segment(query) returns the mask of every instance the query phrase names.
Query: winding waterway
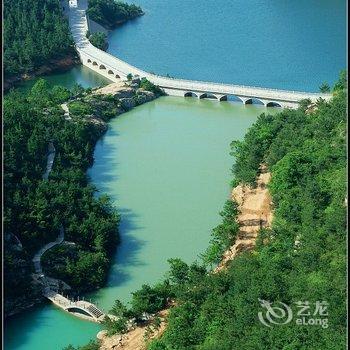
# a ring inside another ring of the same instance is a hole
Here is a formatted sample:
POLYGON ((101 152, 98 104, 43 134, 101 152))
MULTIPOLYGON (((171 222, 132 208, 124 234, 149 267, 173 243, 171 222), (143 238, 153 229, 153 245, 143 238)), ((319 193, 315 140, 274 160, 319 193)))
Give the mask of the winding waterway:
MULTIPOLYGON (((109 309, 116 298, 126 301, 130 299, 130 293, 145 283, 152 283, 161 278, 167 268, 166 259, 179 256, 189 262, 195 259, 207 246, 211 229, 220 221, 218 213, 229 193, 230 168, 233 160, 229 155, 229 144, 234 139, 242 139, 247 129, 265 108, 232 103, 167 97, 163 97, 132 110, 111 121, 109 130, 98 143, 95 152, 95 162, 88 174, 101 193, 107 192, 122 214, 121 231, 121 242, 109 277, 108 286, 91 296, 102 308, 109 309)), ((138 67, 159 73, 188 78, 274 87, 298 90, 315 91, 322 81, 336 81, 339 70, 345 67, 345 0, 278 1, 256 0, 185 1, 137 0, 147 13, 142 17, 129 23, 110 34, 110 50, 138 67)), ((77 319, 46 303, 7 320, 5 336, 5 349, 34 350, 40 349, 59 350, 70 343, 76 345, 83 344, 96 335, 100 325, 77 319)), ((54 75, 49 78, 51 82, 71 87, 76 81, 84 86, 96 86, 104 84, 105 80, 86 68, 78 67, 68 72, 54 75)))
MULTIPOLYGON (((121 244, 118 248, 115 263, 112 268, 107 286, 92 296, 99 306, 108 311, 116 297, 126 302, 130 297, 130 293, 145 283, 152 283, 160 279, 167 269, 167 258, 179 256, 190 263, 207 247, 211 229, 220 222, 218 213, 229 193, 230 170, 232 163, 229 144, 234 139, 241 139, 249 126, 255 121, 258 114, 264 111, 264 107, 248 106, 226 102, 207 101, 170 97, 163 97, 133 109, 110 122, 109 130, 96 146, 94 166, 89 171, 90 177, 102 193, 108 193, 122 214, 121 231, 121 244)), ((92 323, 82 321, 55 309, 52 305, 38 307, 25 315, 18 315, 9 320, 6 338, 8 349, 60 349, 69 343, 82 344, 95 336, 99 326, 92 323), (19 328, 26 330, 26 336, 20 339, 15 336, 19 328)))

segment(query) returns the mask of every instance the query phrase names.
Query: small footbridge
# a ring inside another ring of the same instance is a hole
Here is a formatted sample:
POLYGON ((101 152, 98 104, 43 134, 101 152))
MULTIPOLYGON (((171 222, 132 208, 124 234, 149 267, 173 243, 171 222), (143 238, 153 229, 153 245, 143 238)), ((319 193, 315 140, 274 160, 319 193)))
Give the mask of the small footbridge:
MULTIPOLYGON (((47 298, 51 301, 57 306, 63 310, 75 316, 91 321, 97 322, 99 323, 103 321, 106 316, 106 314, 102 311, 95 305, 90 302, 83 300, 79 300, 75 301, 68 298, 50 289, 46 289, 43 294, 47 298)), ((109 315, 110 318, 115 316, 109 315)))
MULTIPOLYGON (((72 300, 59 293, 59 290, 69 290, 70 288, 67 284, 62 281, 46 276, 43 272, 41 263, 41 259, 44 253, 53 247, 60 244, 64 243, 64 228, 62 224, 59 229, 59 234, 55 240, 44 245, 34 256, 32 260, 34 268, 33 280, 40 284, 43 289, 43 295, 58 307, 67 312, 75 316, 94 322, 102 322, 107 315, 91 302, 83 300, 72 300)), ((49 142, 48 149, 46 170, 43 175, 43 180, 47 180, 52 169, 56 151, 52 142, 49 142)), ((114 319, 116 318, 112 315, 108 315, 109 318, 114 319)))
MULTIPOLYGON (((59 293, 59 290, 64 289, 71 289, 68 285, 62 281, 47 276, 42 272, 41 259, 42 255, 48 250, 57 245, 63 243, 64 239, 64 233, 63 226, 61 226, 60 232, 56 240, 47 244, 39 250, 32 260, 33 261, 35 273, 32 275, 35 281, 42 285, 43 289, 43 296, 48 299, 64 311, 68 312, 73 315, 81 318, 95 322, 102 322, 106 316, 106 314, 91 302, 83 300, 73 300, 59 293)), ((110 319, 115 317, 112 315, 108 315, 110 319)))
POLYGON ((228 84, 179 79, 161 76, 141 70, 116 57, 93 46, 86 37, 88 29, 88 21, 86 16, 87 0, 78 0, 77 6, 72 7, 66 12, 69 18, 69 23, 73 38, 82 63, 82 64, 114 82, 125 79, 129 73, 135 76, 144 77, 156 85, 162 88, 166 94, 174 96, 205 98, 215 99, 219 101, 225 101, 233 97, 245 104, 251 104, 256 103, 261 104, 267 107, 279 107, 296 108, 301 100, 308 99, 315 103, 319 98, 326 100, 331 99, 331 94, 323 93, 313 93, 265 88, 228 84))

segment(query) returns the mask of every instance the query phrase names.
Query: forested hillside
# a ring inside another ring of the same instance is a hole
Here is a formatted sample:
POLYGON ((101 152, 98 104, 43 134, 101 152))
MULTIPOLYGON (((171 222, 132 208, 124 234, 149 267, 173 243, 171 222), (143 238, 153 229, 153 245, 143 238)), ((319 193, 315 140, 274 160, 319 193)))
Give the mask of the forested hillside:
POLYGON ((123 23, 130 19, 143 15, 143 11, 140 7, 133 4, 128 4, 124 2, 115 0, 89 0, 87 13, 90 18, 105 27, 111 29, 115 27, 119 24, 123 23))
POLYGON ((4 23, 3 27, 4 53, 4 67, 5 77, 30 72, 47 63, 50 59, 63 57, 74 52, 73 45, 67 21, 64 17, 61 9, 59 0, 18 0, 14 1, 10 0, 4 0, 4 23))
MULTIPOLYGON (((76 98, 85 93, 83 89, 78 87, 71 92, 62 87, 50 88, 44 80, 39 80, 27 96, 16 92, 11 92, 4 98, 4 220, 5 248, 4 256, 5 286, 5 312, 9 313, 25 305, 29 305, 34 296, 40 296, 39 289, 32 284, 30 275, 33 271, 32 258, 35 252, 46 243, 56 239, 61 223, 65 230, 65 239, 74 242, 73 246, 65 246, 61 262, 55 266, 61 271, 59 276, 50 276, 67 278, 67 282, 71 282, 75 292, 94 289, 103 286, 111 257, 114 252, 118 238, 117 232, 118 216, 105 195, 97 199, 94 195, 95 188, 89 184, 85 172, 92 163, 93 151, 95 143, 105 128, 82 117, 83 113, 78 111, 72 115, 74 121, 67 121, 63 116, 63 111, 57 104, 72 98, 76 98), (48 180, 41 179, 45 170, 49 141, 55 145, 56 153, 53 168, 48 180)), ((114 116, 118 101, 104 102, 101 96, 96 103, 104 104, 105 121, 114 116)), ((92 114, 94 109, 90 106, 92 114)))
MULTIPOLYGON (((241 183, 254 184, 261 163, 266 164, 272 175, 269 187, 274 206, 274 220, 271 229, 261 229, 255 251, 240 253, 226 269, 214 274, 206 272, 217 263, 223 251, 233 244, 238 230, 236 223, 237 207, 234 202, 227 202, 222 213, 223 221, 213 232, 213 239, 201 262, 189 265, 178 259, 170 259, 170 270, 164 281, 152 287, 144 285, 141 290, 135 292, 129 309, 117 301, 111 312, 122 318, 117 322, 106 322, 109 334, 125 332, 125 321, 132 316, 141 321, 143 312, 152 313, 167 307, 169 300, 175 300, 176 306, 170 309, 167 328, 161 339, 151 341, 148 345, 149 350, 197 349, 210 350, 257 349, 314 349, 344 349, 346 342, 346 160, 346 76, 344 71, 334 89, 331 102, 319 100, 314 106, 310 106, 310 101, 302 101, 298 110, 284 110, 275 115, 262 114, 248 132, 243 141, 232 141, 232 153, 236 159, 233 184, 241 183), (288 320, 279 312, 270 328, 259 321, 258 312, 268 312, 260 305, 260 300, 265 300, 279 306, 278 302, 283 302, 291 308, 294 318, 288 320), (295 319, 304 304, 310 314, 325 320, 317 325, 298 325, 295 319), (314 306, 321 304, 326 306, 322 310, 314 306)), ((154 322, 153 328, 160 327, 154 322)))
MULTIPOLYGON (((308 101, 304 101, 298 110, 285 110, 274 116, 262 114, 246 135, 243 142, 232 142, 232 153, 237 158, 233 170, 236 182, 253 183, 261 163, 266 163, 273 174, 269 188, 273 198, 275 216, 272 228, 261 232, 256 252, 242 254, 232 262, 226 272, 198 276, 198 269, 188 268, 173 285, 172 291, 179 305, 171 311, 167 330, 161 340, 153 342, 148 349, 203 349, 207 350, 258 349, 344 349, 346 342, 346 208, 346 77, 344 72, 335 87, 333 100, 328 103, 319 100, 316 110, 307 110, 308 101), (311 312, 314 313, 316 302, 327 302, 328 328, 315 325, 296 325, 295 320, 283 325, 273 325, 270 329, 258 321, 258 312, 263 311, 258 299, 274 302, 281 301, 290 306, 296 315, 298 302, 309 302, 311 312)), ((224 226, 222 232, 225 239, 227 231, 224 226)))
POLYGON ((31 274, 33 270, 32 258, 41 247, 57 238, 62 224, 65 232, 64 239, 70 243, 57 246, 45 253, 42 258, 43 271, 49 276, 62 280, 72 287, 71 294, 75 295, 99 288, 104 285, 108 270, 119 239, 118 232, 119 216, 106 195, 95 196, 96 190, 89 182, 85 171, 92 165, 94 144, 106 130, 108 121, 135 106, 146 102, 161 94, 160 90, 146 80, 142 80, 139 85, 143 89, 129 88, 117 95, 93 94, 91 88, 85 90, 78 84, 70 91, 60 86, 50 87, 45 80, 39 79, 27 95, 14 91, 10 92, 4 99, 4 226, 5 248, 4 252, 5 306, 5 314, 9 314, 31 305, 34 299, 40 298, 41 293, 40 286, 34 284, 31 274), (55 159, 48 180, 42 179, 46 169, 49 142, 53 144, 55 149, 55 159), (64 102, 68 105, 69 118, 59 104, 64 102))

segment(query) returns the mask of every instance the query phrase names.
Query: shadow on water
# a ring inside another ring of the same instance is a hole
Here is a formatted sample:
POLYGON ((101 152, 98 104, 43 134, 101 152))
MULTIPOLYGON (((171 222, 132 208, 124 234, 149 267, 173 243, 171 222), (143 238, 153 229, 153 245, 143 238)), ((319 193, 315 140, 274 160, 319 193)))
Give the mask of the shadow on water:
MULTIPOLYGON (((110 189, 114 187, 115 182, 118 181, 118 171, 119 163, 114 155, 117 154, 117 138, 121 135, 115 128, 109 127, 107 132, 98 142, 95 149, 94 156, 95 161, 93 167, 89 169, 88 175, 90 180, 97 189, 97 196, 107 194, 111 199, 121 217, 119 229, 120 242, 116 249, 115 257, 108 275, 108 279, 106 287, 114 287, 119 286, 129 281, 130 276, 125 267, 137 266, 141 266, 145 264, 137 259, 138 253, 146 243, 135 236, 136 231, 145 228, 138 224, 138 216, 132 209, 118 206, 118 198, 115 193, 111 195, 110 189), (116 141, 106 143, 108 138, 116 141)), ((93 293, 93 297, 98 299, 102 292, 98 291, 93 293)), ((110 123, 117 122, 114 118, 110 123)))
POLYGON ((146 264, 137 258, 139 252, 145 244, 145 242, 135 236, 136 231, 145 228, 136 224, 138 215, 135 214, 132 210, 125 208, 117 208, 121 216, 121 221, 119 226, 120 238, 120 243, 117 249, 115 259, 110 271, 108 280, 107 287, 115 287, 121 285, 129 280, 130 276, 126 268, 129 268, 133 266, 142 266, 146 264))
POLYGON ((24 317, 25 311, 19 314, 14 315, 9 317, 5 319, 4 327, 5 343, 10 344, 14 349, 21 346, 26 343, 28 339, 30 339, 33 332, 35 332, 35 329, 46 323, 45 320, 49 321, 49 317, 42 317, 43 310, 49 307, 49 303, 44 301, 42 304, 33 307, 27 312, 32 314, 33 319, 37 319, 37 322, 33 322, 31 317, 24 317), (12 332, 13 328, 20 329, 21 331, 21 337, 17 336, 12 332), (15 323, 16 327, 12 327, 15 323))
MULTIPOLYGON (((116 153, 117 143, 109 143, 108 146, 104 144, 107 137, 117 138, 120 134, 114 129, 109 127, 107 131, 96 144, 94 153, 93 158, 94 158, 94 162, 93 166, 88 169, 87 175, 90 183, 94 184, 97 190, 96 195, 109 194, 108 184, 110 184, 114 181, 118 179, 118 176, 114 170, 109 172, 106 171, 106 163, 110 169, 118 169, 118 164, 117 159, 112 155, 116 153), (108 150, 104 149, 108 147, 108 150), (98 159, 98 162, 95 160, 98 159)), ((113 198, 114 200, 117 198, 113 198)))

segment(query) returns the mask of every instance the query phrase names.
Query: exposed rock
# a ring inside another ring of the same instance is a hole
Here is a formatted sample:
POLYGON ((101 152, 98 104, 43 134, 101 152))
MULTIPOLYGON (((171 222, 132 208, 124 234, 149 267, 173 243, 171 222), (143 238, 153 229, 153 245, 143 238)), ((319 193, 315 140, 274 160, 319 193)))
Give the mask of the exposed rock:
POLYGON ((114 95, 114 97, 121 99, 126 98, 132 98, 135 94, 135 89, 131 87, 123 87, 125 88, 121 89, 112 95, 114 95))
POLYGON ((224 268, 237 254, 254 249, 257 237, 260 229, 270 227, 273 219, 272 200, 267 187, 268 182, 270 181, 271 175, 265 166, 261 166, 260 170, 261 172, 257 180, 257 184, 256 189, 246 185, 237 185, 232 191, 232 199, 236 201, 239 207, 239 213, 237 219, 240 226, 240 230, 233 245, 224 253, 220 263, 214 271, 214 272, 218 272, 224 268))
POLYGON ((129 110, 136 106, 136 103, 134 99, 132 98, 121 98, 120 101, 123 108, 123 109, 128 110, 129 110))

